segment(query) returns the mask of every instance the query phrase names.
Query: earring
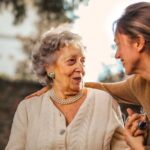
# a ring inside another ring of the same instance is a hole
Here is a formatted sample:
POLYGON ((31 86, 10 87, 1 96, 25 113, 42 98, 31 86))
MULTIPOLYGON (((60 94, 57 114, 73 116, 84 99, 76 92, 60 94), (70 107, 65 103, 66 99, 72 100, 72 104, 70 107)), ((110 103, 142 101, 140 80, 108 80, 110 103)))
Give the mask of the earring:
POLYGON ((52 78, 50 79, 55 79, 55 73, 54 72, 51 72, 47 73, 48 77, 52 78))

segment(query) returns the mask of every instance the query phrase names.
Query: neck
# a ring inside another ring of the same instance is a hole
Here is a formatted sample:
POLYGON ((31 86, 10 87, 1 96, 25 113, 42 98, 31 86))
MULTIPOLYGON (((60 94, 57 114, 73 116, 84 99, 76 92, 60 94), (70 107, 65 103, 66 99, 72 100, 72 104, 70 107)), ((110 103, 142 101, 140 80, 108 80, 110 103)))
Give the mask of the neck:
POLYGON ((54 102, 64 105, 71 104, 79 100, 83 95, 83 91, 79 91, 76 95, 70 96, 67 98, 62 98, 58 96, 53 87, 50 91, 50 97, 54 102))
POLYGON ((143 78, 148 81, 150 81, 150 62, 149 64, 150 59, 150 55, 146 54, 144 56, 143 54, 143 59, 142 59, 140 64, 138 68, 135 72, 135 74, 137 74, 141 76, 143 78))
POLYGON ((142 78, 143 78, 148 81, 150 81, 150 71, 144 71, 139 74, 142 78))
POLYGON ((74 96, 81 92, 82 90, 83 89, 77 90, 68 90, 68 88, 66 89, 63 88, 63 89, 59 86, 54 86, 52 87, 55 92, 55 93, 59 98, 66 99, 72 96, 74 96))

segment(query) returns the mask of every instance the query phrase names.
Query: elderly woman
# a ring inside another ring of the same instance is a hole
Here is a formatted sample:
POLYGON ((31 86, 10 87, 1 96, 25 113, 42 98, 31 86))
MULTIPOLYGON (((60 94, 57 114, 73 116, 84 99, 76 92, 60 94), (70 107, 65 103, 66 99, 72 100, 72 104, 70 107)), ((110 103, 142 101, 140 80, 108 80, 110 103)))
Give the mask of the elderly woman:
POLYGON ((123 140, 116 138, 115 134, 118 130, 122 130, 122 119, 117 105, 113 103, 113 98, 108 94, 102 91, 83 87, 83 78, 85 74, 84 67, 85 58, 84 51, 84 47, 81 42, 81 38, 77 35, 68 31, 64 31, 58 33, 54 30, 46 33, 39 43, 33 55, 33 65, 36 73, 42 82, 52 86, 52 88, 42 95, 25 100, 20 103, 15 114, 10 137, 6 150, 57 150, 59 149, 68 150, 123 150, 127 148, 127 146, 123 140))

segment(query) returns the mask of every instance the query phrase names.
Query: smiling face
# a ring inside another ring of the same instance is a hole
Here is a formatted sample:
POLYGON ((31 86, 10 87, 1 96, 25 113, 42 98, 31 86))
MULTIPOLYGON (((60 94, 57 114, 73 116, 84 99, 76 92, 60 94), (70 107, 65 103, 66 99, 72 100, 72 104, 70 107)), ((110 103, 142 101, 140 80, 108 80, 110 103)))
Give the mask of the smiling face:
POLYGON ((120 59, 125 69, 126 73, 126 74, 130 75, 135 73, 138 68, 138 67, 140 63, 140 52, 138 50, 138 46, 136 40, 131 40, 127 35, 123 34, 117 32, 115 37, 115 41, 117 46, 117 51, 115 55, 116 60, 117 59, 120 59))
POLYGON ((58 53, 58 58, 56 62, 53 66, 53 69, 52 69, 55 74, 54 84, 53 85, 55 89, 58 89, 64 92, 70 93, 73 92, 79 92, 82 86, 83 78, 83 77, 85 74, 84 67, 85 57, 83 51, 79 46, 68 45, 68 46, 63 47, 58 53))

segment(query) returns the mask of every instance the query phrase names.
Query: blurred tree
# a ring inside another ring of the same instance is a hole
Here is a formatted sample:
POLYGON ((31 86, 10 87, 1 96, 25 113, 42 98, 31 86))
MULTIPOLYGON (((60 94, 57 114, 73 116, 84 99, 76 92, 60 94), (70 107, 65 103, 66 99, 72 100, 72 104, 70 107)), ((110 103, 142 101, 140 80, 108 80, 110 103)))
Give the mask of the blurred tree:
POLYGON ((27 55, 27 60, 24 60, 18 63, 16 71, 16 77, 17 79, 21 79, 30 80, 35 78, 32 74, 31 64, 30 59, 32 48, 33 46, 40 37, 43 32, 51 28, 59 25, 63 23, 72 23, 78 16, 75 15, 75 11, 81 3, 88 4, 88 0, 1 0, 0 3, 0 11, 2 11, 7 8, 7 9, 11 10, 13 15, 14 15, 14 24, 17 25, 22 23, 22 22, 25 18, 28 10, 27 8, 31 9, 31 7, 36 11, 38 15, 39 18, 37 22, 35 22, 35 28, 37 29, 37 33, 34 35, 26 37, 21 36, 23 35, 18 35, 16 38, 20 40, 22 43, 23 50, 27 55))
POLYGON ((0 11, 5 10, 7 8, 11 10, 13 14, 15 19, 14 20, 14 24, 18 24, 18 23, 22 22, 26 15, 26 8, 25 1, 23 0, 0 0, 0 11))
POLYGON ((71 21, 75 19, 73 18, 77 16, 74 15, 74 11, 77 7, 78 9, 79 4, 82 2, 86 4, 87 4, 89 0, 0 0, 0 11, 2 11, 6 9, 7 8, 11 10, 13 15, 14 15, 14 24, 18 24, 22 22, 25 19, 28 5, 30 4, 35 8, 36 8, 39 15, 40 16, 44 16, 45 18, 49 20, 53 20, 54 18, 59 20, 60 18, 66 20, 71 21), (68 12, 72 13, 72 16, 70 18, 67 14, 68 12))
POLYGON ((102 65, 102 69, 101 69, 102 71, 100 73, 98 77, 98 81, 103 82, 107 82, 105 83, 110 82, 114 82, 123 80, 125 77, 125 71, 124 73, 122 66, 120 69, 120 65, 119 67, 118 63, 113 65, 114 64, 107 64, 103 63, 102 65), (116 70, 116 71, 114 74, 113 69, 114 67, 116 70))

